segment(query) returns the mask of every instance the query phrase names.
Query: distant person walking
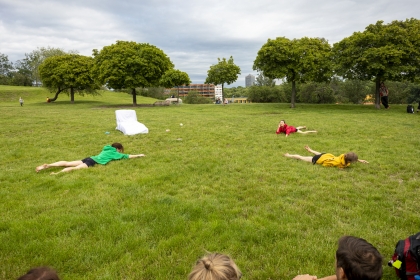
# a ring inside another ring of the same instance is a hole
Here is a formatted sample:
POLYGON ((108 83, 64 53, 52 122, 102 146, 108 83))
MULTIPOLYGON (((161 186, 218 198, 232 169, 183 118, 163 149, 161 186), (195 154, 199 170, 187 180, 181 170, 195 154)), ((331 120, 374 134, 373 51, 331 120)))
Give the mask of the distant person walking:
POLYGON ((389 109, 388 98, 388 96, 389 92, 387 88, 383 82, 381 82, 379 91, 380 91, 381 102, 385 109, 389 109))
POLYGON ((20 105, 23 106, 24 100, 23 101, 22 97, 20 97, 19 100, 20 105))

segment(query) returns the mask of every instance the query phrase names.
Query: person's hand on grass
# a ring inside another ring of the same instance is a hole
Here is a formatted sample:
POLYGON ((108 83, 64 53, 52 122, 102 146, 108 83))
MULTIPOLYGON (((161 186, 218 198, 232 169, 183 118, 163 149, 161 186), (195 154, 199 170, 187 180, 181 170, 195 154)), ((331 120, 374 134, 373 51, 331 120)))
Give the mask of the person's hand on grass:
POLYGON ((292 279, 295 280, 316 280, 317 278, 317 276, 314 276, 307 274, 303 275, 299 275, 292 279))

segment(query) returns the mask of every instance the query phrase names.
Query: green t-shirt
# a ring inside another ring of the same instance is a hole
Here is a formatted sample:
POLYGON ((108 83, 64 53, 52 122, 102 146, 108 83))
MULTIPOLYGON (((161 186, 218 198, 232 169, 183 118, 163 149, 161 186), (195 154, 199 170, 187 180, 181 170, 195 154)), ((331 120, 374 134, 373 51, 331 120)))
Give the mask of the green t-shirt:
POLYGON ((116 148, 113 147, 109 145, 106 145, 103 149, 99 155, 95 156, 91 156, 91 157, 96 163, 104 165, 113 160, 126 159, 130 158, 128 154, 119 153, 116 148))

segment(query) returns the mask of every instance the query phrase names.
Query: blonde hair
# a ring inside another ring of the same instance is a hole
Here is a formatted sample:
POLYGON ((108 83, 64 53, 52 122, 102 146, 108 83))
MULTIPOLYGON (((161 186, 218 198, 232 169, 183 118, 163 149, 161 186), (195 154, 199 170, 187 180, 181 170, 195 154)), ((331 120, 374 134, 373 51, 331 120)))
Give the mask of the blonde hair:
POLYGON ((209 253, 197 261, 197 263, 188 277, 189 280, 239 280, 243 274, 241 272, 232 259, 228 256, 223 254, 217 253, 209 253))

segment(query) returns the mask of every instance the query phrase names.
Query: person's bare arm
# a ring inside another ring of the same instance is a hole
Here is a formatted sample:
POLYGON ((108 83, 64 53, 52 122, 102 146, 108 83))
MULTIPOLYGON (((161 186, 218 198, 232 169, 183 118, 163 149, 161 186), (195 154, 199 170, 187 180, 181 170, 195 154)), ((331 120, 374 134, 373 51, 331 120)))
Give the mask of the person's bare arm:
POLYGON ((358 162, 365 163, 370 163, 368 161, 360 159, 358 159, 358 162))
POLYGON ((129 155, 130 160, 132 158, 144 157, 146 155, 142 154, 137 154, 139 155, 129 155))
POLYGON ((309 275, 310 274, 307 274, 303 275, 299 275, 293 278, 293 280, 317 280, 317 276, 309 275))
POLYGON ((337 280, 337 279, 336 275, 330 275, 332 276, 328 276, 323 278, 317 279, 320 280, 337 280))

